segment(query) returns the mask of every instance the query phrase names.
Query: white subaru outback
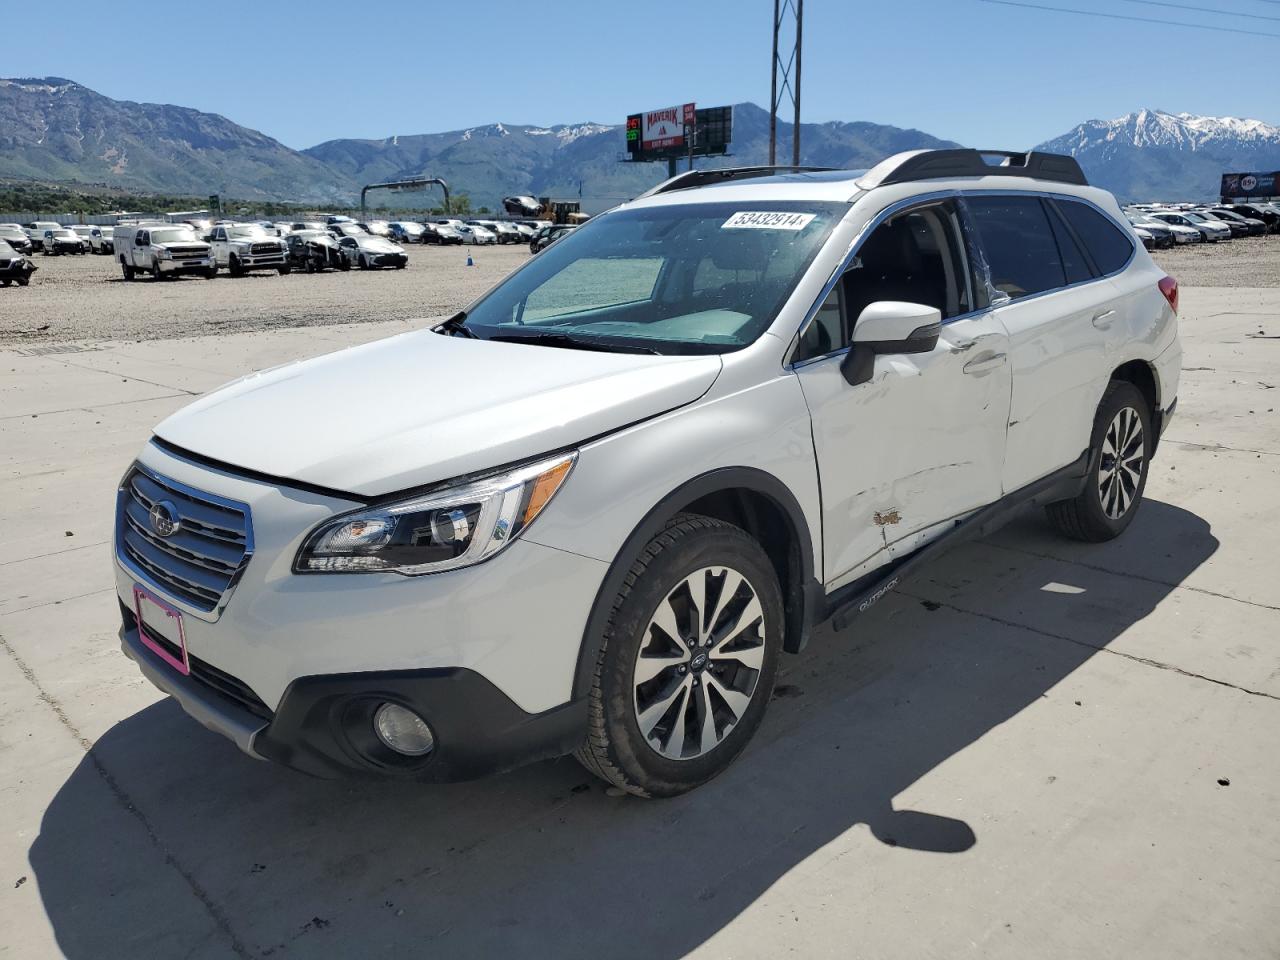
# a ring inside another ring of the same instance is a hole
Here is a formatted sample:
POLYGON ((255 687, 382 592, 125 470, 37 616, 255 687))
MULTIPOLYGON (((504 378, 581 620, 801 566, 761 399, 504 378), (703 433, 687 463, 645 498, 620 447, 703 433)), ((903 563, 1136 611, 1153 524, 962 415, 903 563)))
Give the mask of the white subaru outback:
POLYGON ((433 780, 468 778, 573 751, 592 772, 636 795, 669 796, 694 788, 728 767, 762 722, 782 653, 801 651, 816 624, 845 625, 932 556, 1036 503, 1066 536, 1097 542, 1120 535, 1135 516, 1159 436, 1174 410, 1178 381, 1177 288, 1135 240, 1112 196, 1090 186, 1071 157, 944 150, 900 154, 865 172, 767 168, 689 172, 597 218, 522 267, 460 314, 429 328, 250 376, 206 396, 161 423, 120 486, 114 551, 125 651, 152 682, 247 753, 320 776, 365 773, 433 780))

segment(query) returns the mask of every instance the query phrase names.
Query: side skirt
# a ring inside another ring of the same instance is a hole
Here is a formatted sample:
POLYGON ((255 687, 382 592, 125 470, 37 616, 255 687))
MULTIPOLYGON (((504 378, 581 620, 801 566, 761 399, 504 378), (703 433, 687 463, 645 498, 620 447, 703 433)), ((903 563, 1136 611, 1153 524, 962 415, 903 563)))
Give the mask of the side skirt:
POLYGON ((1087 449, 1075 462, 1002 498, 955 523, 953 528, 917 550, 825 596, 825 606, 816 611, 815 625, 830 620, 835 630, 843 630, 860 614, 866 611, 887 593, 956 545, 987 536, 1006 524, 1018 512, 1029 505, 1041 505, 1078 496, 1087 481, 1090 453, 1087 449))

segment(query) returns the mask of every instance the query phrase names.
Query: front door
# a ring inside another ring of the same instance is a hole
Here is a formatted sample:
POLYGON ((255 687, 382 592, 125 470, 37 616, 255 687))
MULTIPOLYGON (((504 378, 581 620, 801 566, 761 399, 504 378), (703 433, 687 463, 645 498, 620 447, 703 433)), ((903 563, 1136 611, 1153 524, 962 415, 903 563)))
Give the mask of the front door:
POLYGON ((947 529, 954 520, 999 498, 1010 397, 1009 343, 1005 329, 980 298, 954 202, 947 200, 908 208, 886 219, 863 242, 852 265, 802 336, 796 369, 810 411, 822 496, 824 581, 829 590, 839 587, 947 529), (885 300, 921 303, 941 309, 945 323, 937 346, 929 354, 878 356, 871 381, 850 387, 840 370, 858 314, 871 303, 885 300))

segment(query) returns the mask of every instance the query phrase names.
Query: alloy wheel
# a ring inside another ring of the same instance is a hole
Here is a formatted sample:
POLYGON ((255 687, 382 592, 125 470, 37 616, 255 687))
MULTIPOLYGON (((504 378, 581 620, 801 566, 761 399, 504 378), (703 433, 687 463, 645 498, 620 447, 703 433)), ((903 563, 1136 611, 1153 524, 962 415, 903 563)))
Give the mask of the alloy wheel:
POLYGON ((685 577, 663 599, 649 621, 639 647, 633 674, 633 709, 642 737, 655 752, 672 761, 699 758, 719 746, 740 721, 753 699, 766 652, 764 615, 756 590, 743 574, 727 566, 702 567, 685 577))
POLYGON ((1116 521, 1126 514, 1135 500, 1145 467, 1145 444, 1141 419, 1137 411, 1127 405, 1117 412, 1104 436, 1097 480, 1102 508, 1107 517, 1116 521))

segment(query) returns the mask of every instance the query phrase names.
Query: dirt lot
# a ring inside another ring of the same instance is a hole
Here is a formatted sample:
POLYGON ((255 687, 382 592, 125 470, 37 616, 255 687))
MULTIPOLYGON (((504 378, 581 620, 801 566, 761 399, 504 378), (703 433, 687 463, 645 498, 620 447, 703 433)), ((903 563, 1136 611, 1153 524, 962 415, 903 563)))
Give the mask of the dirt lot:
MULTIPOLYGON (((472 249, 475 266, 466 267, 467 248, 409 246, 410 266, 404 270, 333 272, 320 275, 259 273, 235 280, 224 273, 214 282, 189 277, 156 285, 150 278, 126 284, 112 259, 100 256, 34 257, 40 269, 29 287, 0 289, 0 345, 34 346, 41 343, 74 340, 138 340, 196 336, 204 334, 430 317, 461 308, 531 256, 524 244, 472 249)), ((1197 245, 1156 252, 1155 259, 1185 286, 1210 287, 1280 287, 1280 235, 1211 245, 1197 245)))
POLYGON ((202 334, 425 317, 451 312, 465 305, 531 256, 525 244, 478 248, 409 246, 410 264, 405 270, 330 272, 321 275, 260 273, 233 279, 223 271, 215 281, 187 277, 161 283, 148 279, 124 283, 118 265, 107 256, 33 257, 39 268, 28 288, 0 288, 0 344, 28 346, 46 341, 152 339, 193 336, 202 334), (475 266, 466 267, 467 251, 471 250, 475 266))
POLYGON ((1210 244, 1195 244, 1154 252, 1155 260, 1184 286, 1205 287, 1280 287, 1280 234, 1210 244))

